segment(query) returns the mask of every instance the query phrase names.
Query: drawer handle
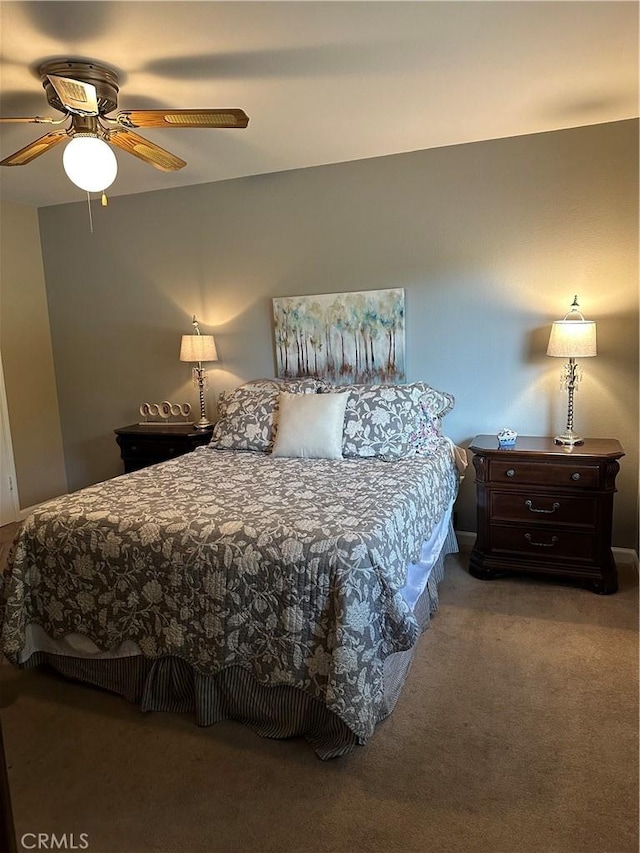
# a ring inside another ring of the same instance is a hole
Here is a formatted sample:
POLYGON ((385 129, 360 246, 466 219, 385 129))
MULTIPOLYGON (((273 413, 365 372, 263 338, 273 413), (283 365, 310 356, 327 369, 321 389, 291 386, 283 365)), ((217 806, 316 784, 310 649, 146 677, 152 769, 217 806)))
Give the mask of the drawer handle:
POLYGON ((571 475, 571 479, 575 481, 581 480, 580 479, 581 477, 580 473, 576 472, 571 475))
POLYGON ((551 514, 555 512, 560 506, 559 502, 554 502, 551 509, 538 508, 534 507, 531 500, 526 500, 525 505, 531 512, 536 513, 551 514))
POLYGON ((557 542, 559 538, 555 535, 551 537, 551 542, 546 543, 542 542, 534 541, 529 533, 525 534, 525 539, 532 545, 538 547, 553 547, 557 542))
POLYGON ((506 476, 511 478, 515 476, 515 470, 513 469, 508 469, 506 472, 506 476))

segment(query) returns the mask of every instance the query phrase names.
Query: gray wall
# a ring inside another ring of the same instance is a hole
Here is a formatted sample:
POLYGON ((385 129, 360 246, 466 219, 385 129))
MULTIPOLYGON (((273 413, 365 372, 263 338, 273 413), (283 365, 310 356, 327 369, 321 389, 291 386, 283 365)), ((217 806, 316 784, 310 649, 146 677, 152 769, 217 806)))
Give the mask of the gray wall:
MULTIPOLYGON (((69 485, 72 490, 122 471, 112 429, 136 421, 140 402, 196 400, 187 365, 178 362, 179 335, 190 330, 190 315, 196 312, 205 331, 215 334, 221 361, 211 371, 209 397, 248 378, 274 374, 270 299, 274 296, 399 287, 406 289, 408 380, 422 379, 457 396, 457 408, 446 418, 446 431, 462 445, 476 434, 509 426, 524 434, 552 434, 564 426, 567 394, 560 390, 561 361, 544 355, 551 321, 563 317, 577 292, 586 317, 598 322, 599 355, 583 362, 584 379, 576 397, 576 429, 587 436, 618 437, 625 447, 614 519, 614 545, 637 548, 638 394, 638 213, 638 122, 628 121, 571 130, 450 147, 113 199, 108 208, 94 210, 94 234, 89 233, 86 203, 40 209, 40 222, 69 485)), ((473 474, 464 481, 458 507, 460 529, 475 529, 473 474)))
POLYGON ((37 211, 31 207, 3 201, 0 210, 0 342, 20 508, 24 509, 67 491, 67 485, 51 341, 47 300, 41 253, 37 211))

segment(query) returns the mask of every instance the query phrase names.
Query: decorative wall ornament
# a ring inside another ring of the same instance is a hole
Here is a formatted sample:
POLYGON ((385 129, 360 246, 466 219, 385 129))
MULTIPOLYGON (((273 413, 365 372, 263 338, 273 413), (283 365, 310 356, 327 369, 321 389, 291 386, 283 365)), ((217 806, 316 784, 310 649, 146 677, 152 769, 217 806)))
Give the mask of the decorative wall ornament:
POLYGON ((273 298, 274 327, 277 375, 284 378, 311 376, 321 377, 335 384, 396 382, 405 380, 405 352, 404 335, 405 325, 404 288, 395 288, 373 291, 363 291, 292 297, 273 298))
POLYGON ((168 400, 161 403, 142 403, 139 409, 140 414, 144 419, 140 425, 157 425, 161 426, 182 425, 193 423, 187 420, 191 412, 191 405, 188 403, 172 403, 168 400))

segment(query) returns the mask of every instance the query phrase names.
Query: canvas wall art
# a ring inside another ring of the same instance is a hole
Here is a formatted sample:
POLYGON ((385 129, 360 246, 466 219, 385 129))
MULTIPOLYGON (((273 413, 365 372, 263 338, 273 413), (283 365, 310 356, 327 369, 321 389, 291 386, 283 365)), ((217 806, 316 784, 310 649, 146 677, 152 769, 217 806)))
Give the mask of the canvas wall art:
POLYGON ((274 326, 277 375, 283 378, 314 376, 322 378, 334 384, 389 382, 405 381, 405 344, 404 340, 405 316, 403 287, 379 290, 292 297, 273 298, 274 326))

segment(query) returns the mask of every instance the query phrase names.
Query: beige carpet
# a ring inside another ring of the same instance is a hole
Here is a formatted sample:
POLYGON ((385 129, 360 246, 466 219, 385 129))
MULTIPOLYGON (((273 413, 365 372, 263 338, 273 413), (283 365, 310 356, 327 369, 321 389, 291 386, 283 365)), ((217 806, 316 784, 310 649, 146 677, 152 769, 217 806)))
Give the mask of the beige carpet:
POLYGON ((482 582, 467 575, 466 556, 449 558, 440 609, 420 643, 418 656, 394 714, 378 728, 370 744, 348 757, 323 764, 302 741, 265 741, 235 722, 200 729, 185 715, 143 714, 123 699, 40 672, 23 673, 0 666, 1 711, 17 835, 29 832, 74 834, 77 846, 84 832, 90 853, 219 853, 358 853, 414 853, 635 853, 638 849, 638 592, 635 569, 622 567, 620 593, 606 597, 548 580, 516 578, 482 582))

